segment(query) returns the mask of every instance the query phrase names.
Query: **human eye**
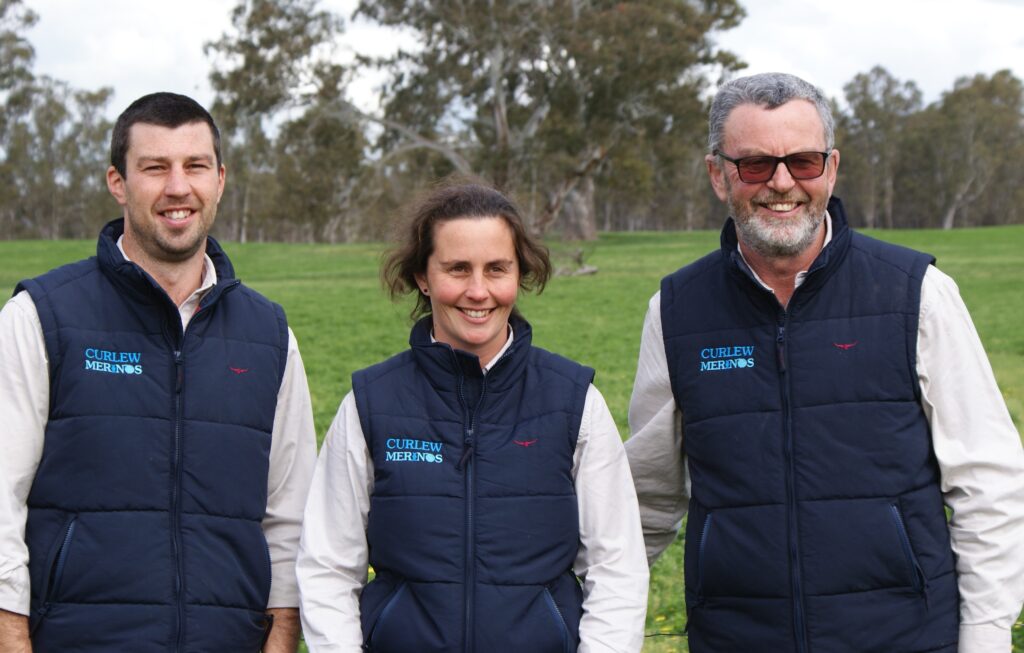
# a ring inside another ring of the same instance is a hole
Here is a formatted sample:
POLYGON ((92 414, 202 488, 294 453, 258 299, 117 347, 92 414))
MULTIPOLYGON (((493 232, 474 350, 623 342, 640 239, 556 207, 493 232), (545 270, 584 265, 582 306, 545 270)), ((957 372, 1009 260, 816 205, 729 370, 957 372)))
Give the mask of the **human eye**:
POLYGON ((789 155, 787 158, 787 164, 793 173, 798 174, 820 174, 823 166, 823 158, 820 152, 802 152, 789 155))
POLYGON ((742 169, 743 171, 752 175, 760 175, 769 171, 774 164, 774 158, 767 156, 754 156, 747 157, 737 160, 737 168, 742 169))

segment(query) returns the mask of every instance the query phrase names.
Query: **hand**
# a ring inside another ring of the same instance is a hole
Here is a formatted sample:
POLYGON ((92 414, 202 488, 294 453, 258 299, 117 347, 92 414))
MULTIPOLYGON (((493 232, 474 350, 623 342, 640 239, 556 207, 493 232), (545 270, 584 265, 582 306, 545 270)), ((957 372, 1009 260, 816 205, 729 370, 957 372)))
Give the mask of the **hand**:
POLYGON ((28 618, 23 615, 3 610, 0 610, 0 653, 31 653, 32 649, 31 642, 29 637, 28 618))
MULTIPOLYGON (((266 611, 273 616, 273 626, 262 653, 293 653, 297 651, 299 635, 301 629, 298 608, 271 608, 266 611)), ((4 653, 0 648, 0 653, 4 653)))

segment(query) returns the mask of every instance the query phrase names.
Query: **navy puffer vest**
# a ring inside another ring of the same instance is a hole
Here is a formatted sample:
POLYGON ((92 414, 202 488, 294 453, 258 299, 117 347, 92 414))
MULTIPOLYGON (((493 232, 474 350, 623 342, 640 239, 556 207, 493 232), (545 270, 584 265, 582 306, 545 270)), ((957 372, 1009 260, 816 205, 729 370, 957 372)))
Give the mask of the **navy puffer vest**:
POLYGON ((212 238, 206 248, 217 269, 218 283, 204 298, 184 334, 177 308, 159 286, 137 265, 125 261, 116 245, 124 221, 110 222, 100 236, 96 257, 60 268, 18 285, 29 292, 40 315, 50 366, 50 407, 42 457, 28 499, 27 543, 30 553, 32 650, 93 652, 258 651, 269 625, 265 615, 270 583, 270 560, 260 524, 266 509, 268 461, 276 400, 287 356, 287 327, 282 309, 236 281, 231 264, 212 238))
POLYGON ((865 237, 849 230, 838 198, 828 203, 834 235, 785 309, 755 279, 738 254, 733 222, 726 223, 721 249, 663 279, 661 312, 672 388, 682 414, 692 491, 686 534, 685 571, 691 652, 698 653, 734 651, 832 653, 956 651, 959 594, 928 422, 921 408, 915 364, 921 282, 932 257, 865 237))
POLYGON ((579 522, 572 469, 582 410, 594 371, 530 345, 531 329, 525 321, 513 319, 514 342, 485 376, 476 357, 430 340, 430 316, 415 325, 410 339, 411 349, 353 376, 353 387, 361 421, 373 462, 375 480, 366 533, 376 578, 363 590, 360 601, 365 650, 380 653, 475 653, 568 653, 577 651, 582 592, 571 569, 579 547, 579 522))

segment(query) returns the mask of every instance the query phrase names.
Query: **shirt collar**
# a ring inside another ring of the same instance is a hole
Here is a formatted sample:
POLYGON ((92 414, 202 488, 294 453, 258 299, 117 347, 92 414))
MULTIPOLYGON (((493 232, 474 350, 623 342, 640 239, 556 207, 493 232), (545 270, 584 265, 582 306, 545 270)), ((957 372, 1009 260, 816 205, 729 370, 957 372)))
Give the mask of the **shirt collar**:
MULTIPOLYGON (((217 284, 217 274, 212 259, 204 253, 204 264, 200 286, 177 307, 182 321, 183 330, 198 308, 200 302, 207 292, 217 284)), ((124 259, 128 262, 132 261, 124 251, 122 234, 118 239, 116 244, 124 259)))
MULTIPOLYGON (((482 366, 482 373, 484 374, 488 373, 493 366, 511 346, 514 338, 512 326, 509 323, 508 328, 508 336, 504 345, 491 360, 482 366)), ((433 344, 437 342, 432 329, 431 331, 430 337, 433 344)))

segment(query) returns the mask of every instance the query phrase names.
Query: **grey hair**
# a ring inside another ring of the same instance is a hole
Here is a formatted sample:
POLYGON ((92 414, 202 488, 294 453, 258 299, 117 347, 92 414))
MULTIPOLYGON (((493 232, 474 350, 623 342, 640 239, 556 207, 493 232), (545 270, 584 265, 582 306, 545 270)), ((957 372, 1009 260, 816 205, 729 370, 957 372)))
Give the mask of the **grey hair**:
POLYGON ((721 149, 724 138, 724 126, 728 117, 734 109, 743 104, 753 104, 772 110, 794 99, 808 100, 815 105, 823 125, 827 151, 834 148, 834 121, 830 103, 820 89, 798 77, 784 73, 763 73, 735 79, 723 84, 716 93, 709 112, 709 127, 708 146, 709 154, 721 149))

